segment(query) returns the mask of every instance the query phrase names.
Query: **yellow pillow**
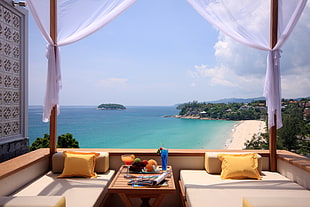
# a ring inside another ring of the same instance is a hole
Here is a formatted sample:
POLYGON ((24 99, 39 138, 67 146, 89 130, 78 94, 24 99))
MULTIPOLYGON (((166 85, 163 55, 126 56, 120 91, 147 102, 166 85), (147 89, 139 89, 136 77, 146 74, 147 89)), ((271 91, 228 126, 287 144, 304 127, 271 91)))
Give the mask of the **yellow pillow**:
POLYGON ((87 152, 74 152, 64 151, 63 153, 65 157, 64 164, 64 168, 62 174, 58 176, 58 178, 69 177, 78 177, 95 178, 98 176, 97 175, 94 171, 96 157, 99 156, 99 153, 87 152))
POLYGON ((244 179, 248 178, 255 179, 261 179, 258 169, 258 158, 256 153, 250 153, 246 154, 219 154, 218 157, 222 162, 222 166, 221 177, 223 179, 244 179))

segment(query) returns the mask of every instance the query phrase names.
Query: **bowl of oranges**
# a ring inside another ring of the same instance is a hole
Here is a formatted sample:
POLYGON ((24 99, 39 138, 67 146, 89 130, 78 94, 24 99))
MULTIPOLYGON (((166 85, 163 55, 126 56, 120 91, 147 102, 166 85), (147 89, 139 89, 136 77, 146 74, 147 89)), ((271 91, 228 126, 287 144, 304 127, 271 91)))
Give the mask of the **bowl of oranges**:
POLYGON ((158 166, 157 161, 153 159, 146 160, 142 160, 139 158, 135 158, 135 159, 132 163, 129 168, 129 171, 133 173, 158 173, 160 172, 158 166))

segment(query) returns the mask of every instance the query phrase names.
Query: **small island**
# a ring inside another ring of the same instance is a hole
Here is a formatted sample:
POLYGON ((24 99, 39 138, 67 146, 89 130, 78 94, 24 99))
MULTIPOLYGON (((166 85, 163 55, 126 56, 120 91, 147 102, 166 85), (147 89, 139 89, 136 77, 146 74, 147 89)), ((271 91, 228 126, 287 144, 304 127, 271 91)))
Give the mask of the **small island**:
POLYGON ((97 109, 100 110, 122 110, 126 109, 126 107, 120 104, 102 104, 98 106, 97 109))

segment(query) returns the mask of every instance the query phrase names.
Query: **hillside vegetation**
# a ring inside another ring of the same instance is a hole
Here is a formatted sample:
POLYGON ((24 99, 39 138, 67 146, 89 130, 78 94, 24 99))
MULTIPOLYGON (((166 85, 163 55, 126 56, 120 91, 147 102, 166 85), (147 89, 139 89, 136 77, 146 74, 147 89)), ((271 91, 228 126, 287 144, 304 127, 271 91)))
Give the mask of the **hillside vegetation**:
POLYGON ((260 119, 265 120, 267 115, 264 99, 260 101, 254 101, 250 103, 230 103, 226 104, 222 103, 205 103, 207 102, 199 103, 196 101, 186 103, 178 105, 177 109, 180 109, 179 115, 182 117, 203 118, 210 119, 238 120, 258 120, 260 119))
MULTIPOLYGON (((309 156, 310 154, 310 99, 301 99, 300 101, 292 100, 282 100, 282 117, 283 127, 277 130, 277 149, 284 149, 290 151, 295 152, 299 154, 309 156)), ((247 149, 268 149, 269 143, 269 134, 263 134, 260 136, 253 136, 252 140, 248 141, 246 144, 247 149)))
MULTIPOLYGON (((277 149, 283 149, 305 155, 310 155, 310 99, 306 98, 296 100, 282 100, 282 115, 283 127, 277 130, 277 149)), ((265 103, 265 100, 259 100, 248 103, 230 103, 226 104, 222 103, 200 103, 196 101, 186 103, 178 105, 176 108, 180 110, 179 115, 180 118, 215 119, 232 120, 236 121, 241 120, 263 120, 267 122, 267 115, 265 103)), ((269 149, 269 133, 258 136, 254 134, 252 139, 246 143, 246 149, 269 149)))

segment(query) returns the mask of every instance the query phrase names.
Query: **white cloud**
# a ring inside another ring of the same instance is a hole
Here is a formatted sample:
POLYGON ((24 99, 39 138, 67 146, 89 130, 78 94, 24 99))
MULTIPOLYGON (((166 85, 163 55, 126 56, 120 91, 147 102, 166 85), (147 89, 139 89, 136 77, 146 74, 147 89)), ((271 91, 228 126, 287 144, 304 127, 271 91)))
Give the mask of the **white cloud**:
MULTIPOLYGON (((242 90, 248 94, 248 91, 261 91, 259 88, 263 86, 263 80, 261 77, 257 77, 254 75, 241 76, 236 73, 235 71, 228 68, 224 65, 221 65, 221 67, 209 68, 205 65, 201 65, 199 66, 195 65, 195 70, 190 71, 190 74, 194 81, 192 84, 199 85, 197 84, 203 80, 208 84, 208 85, 213 87, 220 86, 224 86, 228 90, 235 88, 239 90, 242 90)), ((226 95, 224 91, 223 95, 226 95)))
POLYGON ((234 71, 228 70, 224 67, 213 68, 209 68, 205 65, 199 65, 201 66, 196 65, 194 66, 195 70, 190 72, 191 75, 194 79, 205 78, 209 79, 209 85, 212 86, 219 85, 231 87, 237 87, 237 84, 233 83, 229 77, 233 76, 235 75, 231 73, 234 71))
MULTIPOLYGON (((262 91, 264 86, 266 67, 267 52, 254 49, 239 43, 227 36, 219 32, 218 41, 214 46, 217 63, 214 67, 207 67, 206 65, 194 66, 190 73, 194 84, 198 85, 200 79, 205 80, 211 86, 226 86, 228 91, 233 88, 238 89, 242 93, 246 94, 250 91, 258 96, 262 95, 262 91)), ((301 18, 294 31, 282 48, 283 51, 281 60, 282 94, 284 98, 309 96, 310 80, 310 60, 309 56, 310 52, 310 44, 309 40, 310 32, 310 5, 309 1, 301 18)))
POLYGON ((310 90, 310 69, 309 65, 304 67, 294 68, 294 73, 291 73, 282 77, 282 82, 281 80, 282 88, 282 93, 283 97, 288 98, 298 98, 308 96, 310 95, 309 88, 310 90))
POLYGON ((224 35, 220 33, 219 36, 219 40, 214 46, 215 52, 215 56, 217 60, 218 64, 223 65, 229 69, 235 71, 233 72, 241 76, 253 75, 253 74, 261 76, 265 74, 266 61, 266 57, 267 53, 265 51, 261 51, 241 44, 241 43, 237 42, 229 37, 224 35))
POLYGON ((281 70, 282 78, 281 76, 282 92, 282 97, 287 98, 293 98, 309 96, 310 94, 310 60, 309 56, 310 52, 310 43, 309 39, 310 35, 310 2, 308 1, 307 5, 302 15, 300 20, 296 26, 296 27, 283 47, 283 51, 281 61, 281 70))

